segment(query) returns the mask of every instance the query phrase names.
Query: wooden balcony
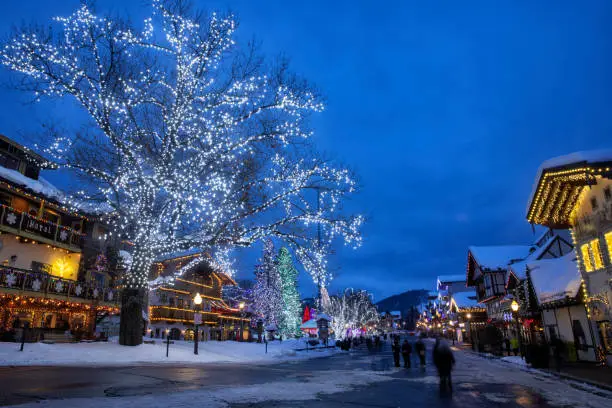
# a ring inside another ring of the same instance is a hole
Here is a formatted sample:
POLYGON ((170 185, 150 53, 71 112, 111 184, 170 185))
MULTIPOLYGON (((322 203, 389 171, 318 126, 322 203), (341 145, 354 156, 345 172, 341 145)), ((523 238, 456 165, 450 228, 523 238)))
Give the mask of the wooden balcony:
POLYGON ((48 274, 15 268, 5 267, 0 267, 0 293, 11 294, 22 296, 28 296, 78 302, 103 304, 113 306, 118 305, 120 297, 117 289, 106 287, 99 287, 92 284, 64 279, 48 274))
POLYGON ((83 244, 84 235, 70 228, 63 226, 41 219, 32 216, 24 212, 21 212, 5 205, 1 205, 0 222, 0 229, 7 232, 45 243, 64 248, 74 252, 80 252, 83 244))

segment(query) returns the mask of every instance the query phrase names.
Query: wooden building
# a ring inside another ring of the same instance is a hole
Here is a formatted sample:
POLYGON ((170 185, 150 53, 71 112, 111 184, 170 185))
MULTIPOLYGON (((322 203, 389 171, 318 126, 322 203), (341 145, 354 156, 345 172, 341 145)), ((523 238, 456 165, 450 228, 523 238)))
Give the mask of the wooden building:
POLYGON ((198 336, 200 340, 246 340, 249 336, 250 317, 244 309, 230 307, 222 298, 222 290, 224 286, 237 284, 234 280, 222 271, 213 269, 202 252, 197 252, 172 255, 155 263, 151 274, 153 279, 163 282, 150 292, 147 335, 153 338, 163 338, 167 335, 174 339, 192 340, 194 336, 194 316, 195 312, 201 313, 202 319, 198 336), (198 256, 205 259, 193 265, 183 274, 179 277, 174 277, 177 271, 194 261, 198 256), (194 298, 198 292, 203 300, 200 306, 194 305, 194 298))
POLYGON ((589 329, 594 331, 600 359, 607 358, 609 364, 612 364, 612 172, 612 151, 579 152, 549 160, 543 163, 536 176, 535 188, 528 202, 527 219, 530 223, 558 229, 570 229, 573 236, 581 279, 583 298, 590 323, 589 329))
POLYGON ((109 260, 113 246, 106 240, 104 226, 95 215, 65 206, 63 193, 40 176, 42 166, 47 163, 43 158, 0 134, 0 325, 5 339, 15 338, 15 331, 26 325, 34 329, 27 332, 35 339, 70 330, 83 334, 92 334, 97 320, 102 314, 118 312, 116 282, 119 271, 116 258, 109 260))

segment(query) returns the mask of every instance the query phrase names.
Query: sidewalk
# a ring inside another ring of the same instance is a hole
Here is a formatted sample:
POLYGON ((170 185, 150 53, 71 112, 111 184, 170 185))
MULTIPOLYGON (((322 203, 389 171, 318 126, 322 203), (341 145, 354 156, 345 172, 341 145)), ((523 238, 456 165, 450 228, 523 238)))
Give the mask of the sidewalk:
POLYGON ((498 359, 506 363, 522 367, 530 371, 540 372, 583 383, 609 391, 612 391, 612 367, 597 367, 595 363, 583 362, 574 362, 572 363, 566 362, 562 365, 560 373, 554 369, 554 362, 551 360, 550 369, 538 369, 532 368, 519 357, 511 356, 494 356, 489 353, 480 353, 472 350, 471 345, 467 344, 457 344, 455 347, 463 351, 472 353, 484 358, 493 358, 498 359))

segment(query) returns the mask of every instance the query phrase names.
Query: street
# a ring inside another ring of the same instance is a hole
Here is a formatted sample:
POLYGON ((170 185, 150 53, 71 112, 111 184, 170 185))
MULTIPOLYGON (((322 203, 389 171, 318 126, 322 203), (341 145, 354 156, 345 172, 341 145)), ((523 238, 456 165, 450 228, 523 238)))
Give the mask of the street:
POLYGON ((10 367, 0 369, 0 405, 25 404, 35 406, 123 407, 192 406, 195 401, 206 402, 207 407, 343 407, 347 406, 362 407, 459 407, 463 406, 482 407, 497 405, 501 407, 609 407, 612 394, 565 382, 545 374, 534 374, 500 361, 485 359, 467 352, 455 351, 457 363, 454 373, 454 392, 452 396, 439 396, 435 369, 429 363, 424 371, 417 367, 414 361, 411 369, 393 368, 391 352, 387 349, 374 355, 361 350, 338 354, 331 357, 271 365, 217 364, 171 366, 163 365, 124 367, 10 367))

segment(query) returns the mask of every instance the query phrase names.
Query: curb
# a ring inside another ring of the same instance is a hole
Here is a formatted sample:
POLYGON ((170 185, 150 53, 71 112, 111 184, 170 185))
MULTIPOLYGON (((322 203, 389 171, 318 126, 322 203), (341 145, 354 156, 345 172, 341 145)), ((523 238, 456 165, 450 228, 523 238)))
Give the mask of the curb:
MULTIPOLYGON (((533 373, 537 373, 570 380, 578 383, 582 383, 605 391, 612 392, 612 385, 610 385, 587 379, 581 377, 577 377, 569 374, 553 372, 553 371, 534 368, 527 366, 521 366, 502 359, 499 357, 494 356, 490 354, 484 355, 481 353, 470 350, 462 350, 478 356, 485 359, 493 360, 497 360, 526 372, 533 373)), ((591 390, 583 390, 587 392, 591 390)))

